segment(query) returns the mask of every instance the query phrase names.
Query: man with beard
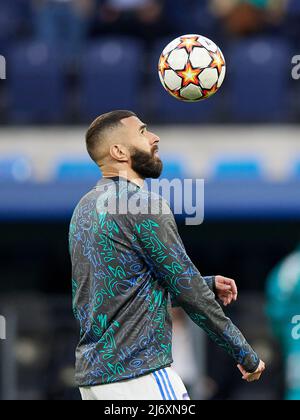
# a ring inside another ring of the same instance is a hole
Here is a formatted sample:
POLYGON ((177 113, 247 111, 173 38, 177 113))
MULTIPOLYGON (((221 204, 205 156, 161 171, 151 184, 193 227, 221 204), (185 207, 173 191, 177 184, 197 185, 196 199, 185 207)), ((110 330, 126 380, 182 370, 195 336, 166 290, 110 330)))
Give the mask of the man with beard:
POLYGON ((72 265, 73 307, 75 316, 80 325, 80 339, 76 353, 76 380, 84 400, 177 400, 189 399, 184 383, 172 368, 172 323, 168 310, 169 300, 183 308, 190 318, 233 357, 243 375, 243 379, 249 382, 260 378, 264 365, 240 332, 224 314, 215 297, 219 299, 226 305, 237 299, 237 289, 234 281, 221 276, 203 278, 187 255, 178 233, 174 217, 167 203, 159 196, 145 190, 143 186, 145 178, 159 178, 162 172, 163 165, 158 153, 160 138, 148 130, 135 114, 129 111, 114 111, 96 118, 85 135, 88 153, 101 169, 103 176, 95 188, 82 198, 74 212, 70 227, 70 250, 72 265), (139 212, 122 211, 129 200, 139 204, 139 212))

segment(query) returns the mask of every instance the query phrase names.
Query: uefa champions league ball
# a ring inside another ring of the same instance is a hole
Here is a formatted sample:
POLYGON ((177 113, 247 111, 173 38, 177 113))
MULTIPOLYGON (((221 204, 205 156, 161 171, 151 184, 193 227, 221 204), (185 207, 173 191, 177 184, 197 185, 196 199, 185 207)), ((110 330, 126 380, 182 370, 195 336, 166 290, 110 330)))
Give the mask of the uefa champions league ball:
POLYGON ((210 40, 200 35, 184 35, 176 39, 167 45, 160 56, 158 70, 161 83, 168 93, 179 100, 190 102, 197 102, 208 98, 215 94, 221 86, 224 80, 226 72, 226 65, 224 56, 218 46, 210 40))

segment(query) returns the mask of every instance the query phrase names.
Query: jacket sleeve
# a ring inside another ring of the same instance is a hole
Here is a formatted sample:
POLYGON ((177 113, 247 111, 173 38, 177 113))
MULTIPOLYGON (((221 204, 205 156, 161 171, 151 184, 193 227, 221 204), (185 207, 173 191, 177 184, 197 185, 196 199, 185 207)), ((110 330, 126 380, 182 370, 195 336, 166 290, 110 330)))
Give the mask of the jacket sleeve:
POLYGON ((205 280, 205 281, 207 285, 212 292, 215 292, 215 276, 206 276, 202 278, 205 280))
POLYGON ((237 363, 241 364, 247 372, 251 373, 255 371, 259 364, 258 356, 247 342, 243 335, 230 319, 226 317, 221 307, 216 300, 213 292, 208 285, 213 283, 205 281, 188 256, 179 235, 174 217, 167 204, 163 204, 163 209, 156 215, 149 214, 139 215, 134 226, 135 239, 139 244, 139 248, 143 253, 143 257, 157 279, 170 293, 172 301, 184 309, 190 318, 207 333, 210 338, 229 353, 237 363))
MULTIPOLYGON (((215 293, 215 277, 217 276, 207 276, 203 277, 203 279, 206 283, 210 290, 215 293)), ((176 302, 175 298, 172 297, 172 294, 171 297, 171 304, 173 308, 179 307, 178 303, 176 302)))

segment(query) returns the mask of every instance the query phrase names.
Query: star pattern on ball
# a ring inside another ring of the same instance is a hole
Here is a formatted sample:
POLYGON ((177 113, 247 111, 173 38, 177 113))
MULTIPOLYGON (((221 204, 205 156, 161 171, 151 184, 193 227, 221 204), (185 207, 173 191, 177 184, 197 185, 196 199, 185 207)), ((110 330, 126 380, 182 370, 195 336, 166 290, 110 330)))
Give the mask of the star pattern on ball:
POLYGON ((166 70, 171 68, 170 67, 170 66, 168 62, 167 63, 168 56, 166 55, 167 56, 162 55, 160 58, 159 63, 159 70, 163 78, 166 70))
POLYGON ((174 96, 176 98, 181 99, 180 91, 173 91, 169 90, 169 91, 173 97, 174 96))
POLYGON ((218 71, 218 73, 220 76, 223 66, 225 66, 225 62, 220 52, 219 51, 215 53, 211 52, 210 54, 213 60, 210 66, 212 68, 216 68, 218 71))
POLYGON ((189 84, 193 84, 199 86, 200 86, 199 76, 202 71, 202 69, 194 69, 191 64, 192 63, 188 62, 184 70, 180 71, 177 71, 178 77, 179 75, 182 79, 182 86, 185 87, 189 85, 189 84))
POLYGON ((200 42, 198 41, 198 37, 196 36, 194 37, 183 37, 181 38, 181 42, 177 48, 180 49, 185 48, 188 53, 190 54, 195 46, 200 47, 202 46, 200 42))
POLYGON ((208 98, 214 95, 218 90, 217 83, 209 90, 205 90, 204 88, 203 92, 203 96, 204 98, 208 98))

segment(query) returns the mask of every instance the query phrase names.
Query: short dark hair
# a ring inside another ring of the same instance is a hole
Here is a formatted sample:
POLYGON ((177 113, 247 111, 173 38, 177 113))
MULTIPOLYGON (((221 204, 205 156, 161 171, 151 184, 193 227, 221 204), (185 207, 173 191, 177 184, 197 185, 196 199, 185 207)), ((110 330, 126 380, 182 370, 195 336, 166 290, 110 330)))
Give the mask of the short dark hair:
POLYGON ((120 125, 122 119, 128 118, 136 115, 134 112, 126 110, 117 110, 102 115, 95 119, 89 128, 86 134, 86 144, 87 150, 90 156, 95 162, 98 160, 97 155, 97 151, 103 139, 103 135, 106 130, 114 128, 120 125))

